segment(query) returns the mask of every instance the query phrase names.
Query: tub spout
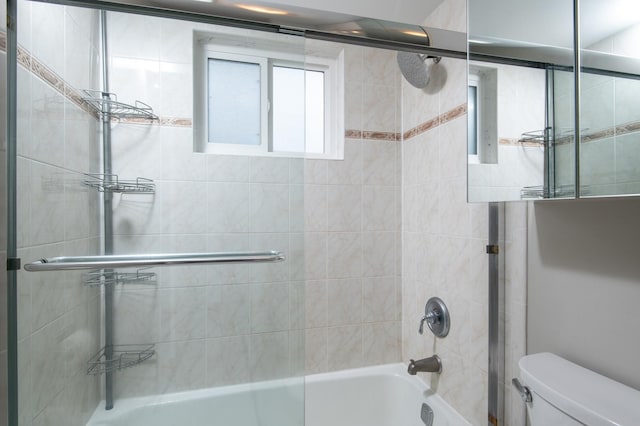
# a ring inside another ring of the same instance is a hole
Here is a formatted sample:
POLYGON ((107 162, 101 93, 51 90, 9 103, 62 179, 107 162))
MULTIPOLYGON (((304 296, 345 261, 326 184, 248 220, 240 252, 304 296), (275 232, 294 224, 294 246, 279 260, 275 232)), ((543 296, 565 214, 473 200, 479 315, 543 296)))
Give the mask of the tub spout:
POLYGON ((433 356, 423 359, 415 361, 411 358, 408 368, 408 374, 415 375, 419 372, 440 373, 442 372, 442 365, 441 360, 438 355, 433 355, 433 356))

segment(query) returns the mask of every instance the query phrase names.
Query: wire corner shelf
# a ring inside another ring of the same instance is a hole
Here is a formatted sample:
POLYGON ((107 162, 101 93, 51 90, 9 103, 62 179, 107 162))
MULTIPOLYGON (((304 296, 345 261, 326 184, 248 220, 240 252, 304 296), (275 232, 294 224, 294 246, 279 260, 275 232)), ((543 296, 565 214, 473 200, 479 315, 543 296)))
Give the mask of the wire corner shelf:
POLYGON ((134 105, 124 103, 117 100, 117 95, 113 93, 86 89, 83 90, 85 95, 81 99, 85 102, 97 112, 111 119, 121 120, 124 119, 138 119, 154 121, 160 118, 153 112, 153 108, 146 103, 136 100, 134 105))
POLYGON ((110 357, 106 346, 101 348, 88 362, 87 375, 98 375, 116 371, 135 366, 149 359, 155 355, 155 344, 148 344, 146 345, 117 345, 111 346, 111 355, 110 357))
POLYGON ((151 179, 139 177, 135 179, 120 179, 118 175, 112 174, 85 174, 86 178, 83 182, 85 185, 96 189, 100 192, 125 193, 140 193, 151 194, 155 193, 155 182, 151 179))
POLYGON ((144 270, 138 270, 134 272, 120 272, 114 271, 110 272, 101 270, 95 270, 84 274, 83 279, 86 286, 95 287, 113 285, 145 285, 153 285, 157 284, 157 276, 155 272, 151 272, 144 270))
POLYGON ((523 143, 530 143, 545 144, 549 137, 550 132, 551 128, 549 127, 539 130, 531 131, 522 133, 520 139, 518 139, 518 142, 523 143))

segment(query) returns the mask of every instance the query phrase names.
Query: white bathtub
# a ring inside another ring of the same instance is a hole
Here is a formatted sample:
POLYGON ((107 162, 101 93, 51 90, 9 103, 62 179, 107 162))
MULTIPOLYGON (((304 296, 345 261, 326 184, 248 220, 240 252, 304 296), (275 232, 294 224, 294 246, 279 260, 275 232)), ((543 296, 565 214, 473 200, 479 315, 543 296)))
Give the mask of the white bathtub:
POLYGON ((103 403, 98 407, 86 426, 425 426, 420 417, 421 405, 426 402, 434 411, 434 426, 471 426, 437 395, 431 393, 427 385, 419 378, 407 375, 405 364, 390 364, 386 365, 307 376, 303 380, 299 378, 231 386, 146 397, 122 399, 117 400, 114 409, 105 412, 103 403))

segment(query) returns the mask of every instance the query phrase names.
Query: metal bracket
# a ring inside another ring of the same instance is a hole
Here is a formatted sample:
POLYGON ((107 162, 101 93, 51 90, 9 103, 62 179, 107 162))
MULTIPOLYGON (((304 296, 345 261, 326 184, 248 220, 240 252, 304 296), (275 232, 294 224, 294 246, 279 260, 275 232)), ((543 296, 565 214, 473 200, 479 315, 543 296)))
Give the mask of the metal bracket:
POLYGON ((16 271, 21 269, 21 259, 19 258, 7 258, 6 267, 7 267, 7 271, 16 271))
POLYGON ((486 253, 495 255, 499 254, 499 245, 487 245, 486 248, 486 253))

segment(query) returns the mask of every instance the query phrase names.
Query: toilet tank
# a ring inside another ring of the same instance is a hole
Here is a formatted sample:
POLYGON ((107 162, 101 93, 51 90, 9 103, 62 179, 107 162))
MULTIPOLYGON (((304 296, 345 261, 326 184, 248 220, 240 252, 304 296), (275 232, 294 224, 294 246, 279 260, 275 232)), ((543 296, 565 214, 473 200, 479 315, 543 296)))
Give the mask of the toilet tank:
POLYGON ((540 353, 522 357, 519 362, 520 376, 523 385, 527 387, 532 395, 532 401, 526 405, 530 426, 636 426, 640 425, 640 391, 631 388, 573 363, 551 353, 540 353))

